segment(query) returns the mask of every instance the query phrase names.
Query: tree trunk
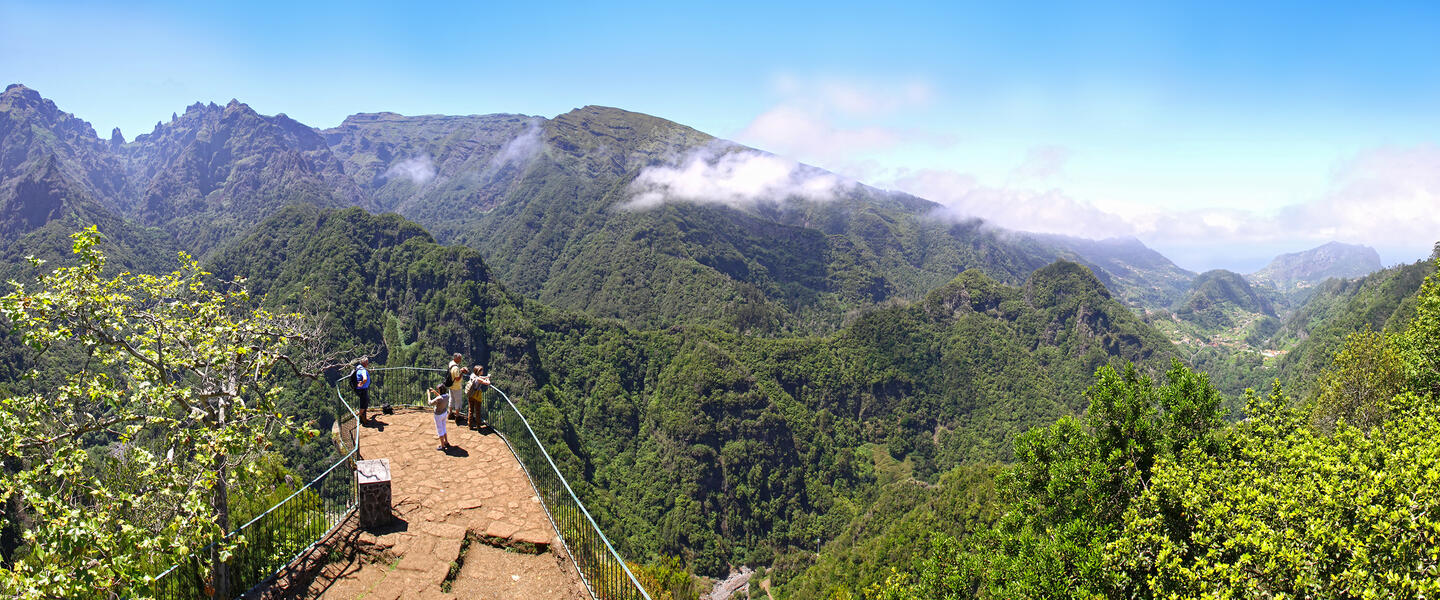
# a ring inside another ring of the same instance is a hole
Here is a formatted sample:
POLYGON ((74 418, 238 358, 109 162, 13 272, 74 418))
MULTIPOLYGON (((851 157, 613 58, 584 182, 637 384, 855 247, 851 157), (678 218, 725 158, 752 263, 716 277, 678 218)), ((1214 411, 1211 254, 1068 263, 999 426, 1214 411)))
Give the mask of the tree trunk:
MULTIPOLYGON (((215 467, 218 476, 212 499, 212 507, 214 511, 215 521, 222 534, 229 532, 230 528, 228 501, 228 493, 226 460, 223 454, 216 458, 215 467)), ((211 563, 213 567, 213 600, 228 600, 234 596, 230 592, 230 576, 228 563, 219 560, 220 547, 223 543, 223 536, 221 542, 212 547, 211 554, 211 563)))

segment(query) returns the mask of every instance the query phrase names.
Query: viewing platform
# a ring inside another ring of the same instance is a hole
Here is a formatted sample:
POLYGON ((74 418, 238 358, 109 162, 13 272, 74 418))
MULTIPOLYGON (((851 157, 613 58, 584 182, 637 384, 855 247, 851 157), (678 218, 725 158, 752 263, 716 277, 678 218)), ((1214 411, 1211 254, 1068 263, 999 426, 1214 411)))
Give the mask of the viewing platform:
POLYGON ((438 451, 434 420, 429 410, 401 407, 392 415, 375 414, 360 431, 361 459, 389 458, 394 521, 386 526, 342 532, 334 544, 349 559, 326 566, 309 586, 309 597, 336 599, 362 598, 380 600, 412 598, 586 599, 590 597, 521 465, 498 434, 448 423, 449 452, 438 451))
POLYGON ((479 431, 448 422, 449 450, 438 450, 433 413, 409 392, 441 370, 415 367, 379 367, 370 369, 372 405, 394 407, 393 415, 377 411, 363 427, 347 399, 348 374, 334 381, 335 411, 331 431, 339 456, 336 462, 284 499, 224 535, 229 554, 217 553, 217 541, 148 579, 149 596, 161 599, 216 598, 365 598, 369 599, 432 598, 651 600, 647 592, 581 502, 518 407, 500 388, 487 386, 483 405, 491 426, 479 431))

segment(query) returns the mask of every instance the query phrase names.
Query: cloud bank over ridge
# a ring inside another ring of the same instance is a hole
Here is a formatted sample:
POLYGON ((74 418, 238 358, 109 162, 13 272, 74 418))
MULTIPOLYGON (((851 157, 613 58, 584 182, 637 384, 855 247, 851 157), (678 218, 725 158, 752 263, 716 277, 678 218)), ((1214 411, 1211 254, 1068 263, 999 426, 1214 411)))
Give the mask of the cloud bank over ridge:
MULTIPOLYGON (((1162 200, 1149 207, 1123 212, 1108 210, 1069 195, 1062 188, 1036 189, 1024 186, 1025 177, 1013 185, 986 186, 970 175, 948 170, 922 170, 904 173, 883 184, 946 205, 943 214, 955 218, 977 217, 1009 229, 1095 238, 1133 236, 1168 253, 1175 252, 1194 254, 1196 261, 1207 255, 1239 257, 1244 247, 1287 248, 1294 250, 1331 241, 1363 244, 1379 248, 1393 260, 1413 260, 1425 256, 1435 241, 1440 240, 1440 146, 1429 144, 1366 150, 1336 165, 1326 190, 1318 197, 1269 211, 1228 208, 1167 209, 1162 200)), ((1030 160, 1016 172, 1034 171, 1030 160)))
POLYGON ((796 199, 821 202, 832 200, 843 189, 854 184, 834 174, 798 163, 790 159, 728 144, 710 144, 685 153, 672 164, 644 168, 630 186, 630 198, 619 207, 630 211, 653 208, 667 201, 725 205, 737 208, 746 208, 763 201, 781 202, 796 199))

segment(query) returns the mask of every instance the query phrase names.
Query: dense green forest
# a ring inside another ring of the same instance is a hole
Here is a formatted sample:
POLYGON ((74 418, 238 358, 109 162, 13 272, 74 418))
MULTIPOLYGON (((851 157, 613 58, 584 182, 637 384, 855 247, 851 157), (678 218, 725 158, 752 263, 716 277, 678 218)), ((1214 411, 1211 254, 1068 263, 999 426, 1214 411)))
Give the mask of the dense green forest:
MULTIPOLYGON (((294 436, 266 437, 253 468, 206 481, 294 483, 334 462, 334 446, 310 432, 328 430, 334 417, 332 381, 360 354, 384 366, 439 366, 455 351, 484 364, 530 420, 596 518, 625 555, 683 590, 689 573, 720 577, 734 565, 758 565, 776 598, 1169 597, 1428 595, 1436 578, 1434 395, 1440 300, 1433 259, 1348 280, 1319 278, 1369 268, 1358 249, 1329 246, 1276 260, 1262 285, 1225 270, 1194 276, 1135 240, 1090 240, 1008 233, 977 220, 938 218, 927 200, 856 185, 824 203, 793 199, 742 206, 669 201, 642 211, 624 207, 640 174, 701 150, 713 161, 754 152, 665 120, 593 106, 555 117, 358 115, 325 132, 236 103, 196 105, 134 141, 98 139, 90 127, 23 86, 11 86, 0 100, 0 276, 23 285, 71 261, 71 233, 94 224, 85 249, 107 257, 86 271, 94 297, 70 306, 75 314, 135 299, 96 291, 107 285, 154 285, 179 265, 187 281, 266 317, 299 315, 319 333, 320 374, 253 373, 267 409, 294 436)), ((0 398, 12 415, 34 416, 47 391, 101 380, 110 406, 62 413, 90 424, 124 412, 117 397, 170 386, 165 369, 142 369, 156 382, 131 387, 104 337, 79 337, 16 292, 0 344, 0 398)), ((164 455, 161 419, 143 436, 90 430, 64 464, 88 474, 131 452, 164 455)), ((0 565, 34 570, 56 555, 23 535, 43 508, 6 489, 0 565)), ((42 464, 30 443, 6 439, 6 477, 42 464)), ((157 538, 123 531, 171 554, 191 547, 157 538)), ((268 497, 236 500, 237 519, 261 510, 268 497)))
MULTIPOLYGON (((1036 271, 1022 288, 999 284, 978 271, 968 271, 916 304, 875 310, 831 336, 770 339, 702 325, 640 332, 622 323, 556 310, 518 299, 497 285, 475 251, 438 245, 419 227, 393 215, 297 206, 282 210, 243 238, 217 249, 205 266, 217 282, 243 281, 263 305, 319 316, 334 345, 349 354, 370 353, 381 364, 439 365, 450 351, 461 351, 485 363, 531 416, 601 522, 633 557, 677 556, 698 573, 719 574, 730 564, 767 563, 815 540, 835 537, 877 494, 877 463, 903 464, 908 477, 931 481, 958 464, 1009 460, 1013 437, 1035 425, 1074 412, 1085 375, 1101 365, 1134 362, 1162 369, 1171 346, 1112 297, 1085 267, 1064 261, 1036 271)), ((329 395, 319 382, 297 385, 280 399, 300 420, 328 427, 329 395)), ((303 474, 323 465, 326 454, 313 444, 281 447, 303 474)))
POLYGON ((932 481, 955 465, 1009 459, 1013 437, 1035 425, 1074 412, 1087 374, 1102 364, 1136 362, 1161 370, 1171 356, 1169 344, 1113 298, 1086 268, 1059 262, 1034 273, 1024 287, 1005 286, 971 270, 916 304, 872 311, 832 336, 777 339, 748 336, 723 328, 692 326, 649 331, 522 301, 494 282, 476 252, 437 244, 419 228, 395 216, 296 207, 281 211, 245 238, 216 252, 209 267, 220 279, 246 278, 267 304, 323 316, 341 344, 372 354, 381 365, 440 365, 451 350, 478 358, 550 437, 554 452, 606 526, 637 556, 680 556, 701 573, 720 573, 729 564, 768 562, 775 553, 835 535, 874 495, 876 455, 903 462, 916 478, 932 481))
POLYGON ((948 473, 935 488, 890 484, 868 513, 822 551, 819 563, 797 575, 777 571, 781 598, 1237 597, 1428 597, 1440 589, 1436 541, 1440 415, 1433 398, 1440 389, 1440 280, 1433 274, 1410 300, 1411 316, 1385 333, 1351 333, 1313 384, 1319 391, 1310 399, 1290 395, 1282 386, 1247 394, 1242 421, 1226 422, 1221 397, 1206 378, 1177 363, 1160 379, 1101 366, 1086 394, 1087 412, 1026 433, 1016 442, 1014 463, 985 472, 969 468, 948 473))

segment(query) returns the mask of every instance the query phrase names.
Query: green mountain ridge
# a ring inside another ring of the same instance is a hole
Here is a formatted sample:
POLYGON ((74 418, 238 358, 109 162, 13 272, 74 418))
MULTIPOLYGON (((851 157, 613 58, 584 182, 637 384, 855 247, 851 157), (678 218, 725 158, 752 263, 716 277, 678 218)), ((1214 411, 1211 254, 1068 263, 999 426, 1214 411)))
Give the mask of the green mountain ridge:
MULTIPOLYGON (((956 222, 932 217, 936 204, 851 183, 837 189, 835 199, 823 202, 782 196, 740 206, 668 201, 649 209, 626 208, 645 169, 673 167, 698 151, 724 161, 726 157, 768 156, 660 118, 592 105, 550 119, 517 115, 403 117, 392 113, 353 114, 340 127, 320 132, 283 116, 264 117, 236 100, 224 106, 197 103, 129 143, 115 134, 108 143, 97 138, 87 124, 62 113, 32 90, 14 85, 9 93, 11 112, 40 115, 29 139, 12 136, 11 156, 53 146, 62 167, 104 209, 126 214, 138 227, 155 227, 174 237, 174 246, 201 256, 242 235, 253 224, 291 203, 331 207, 360 206, 373 211, 394 210, 422 224, 444 242, 459 242, 481 251, 505 285, 527 296, 561 307, 657 326, 676 322, 725 324, 753 332, 831 331, 845 322, 847 313, 893 300, 917 300, 953 275, 976 266, 1002 281, 1019 284, 1033 270, 1064 255, 1087 263, 1117 289, 1141 289, 1147 267, 1125 266, 1105 254, 1062 248, 1051 240, 999 233, 978 221, 956 222)), ((795 177, 834 177, 806 165, 794 165, 795 177)), ((1146 302, 1150 292, 1121 294, 1127 301, 1146 302)), ((1095 249, 1072 239, 1062 245, 1095 249)), ((34 219, 50 218, 37 204, 34 219)))
POLYGON ((1167 258, 1134 238, 1114 238, 1094 240, 1051 234, 1029 234, 1042 242, 1063 250, 1061 257, 1086 264, 1107 287, 1128 305, 1144 309, 1167 307, 1179 300, 1191 286, 1196 274, 1177 266, 1167 258))
POLYGON ((1432 260, 1386 268, 1356 279, 1330 279, 1317 286, 1307 303, 1295 311, 1277 331, 1274 337, 1276 346, 1289 349, 1277 364, 1280 380, 1302 395, 1311 392, 1311 384, 1329 365, 1349 333, 1365 330, 1395 332, 1403 328, 1414 315, 1416 308, 1416 296, 1425 278, 1435 272, 1435 264, 1432 260))
MULTIPOLYGON (((1125 294, 1127 300, 1139 302, 1168 298, 1184 272, 1136 242, 1089 242, 1068 238, 997 234, 976 221, 958 223, 931 216, 940 207, 922 199, 858 185, 845 185, 827 202, 780 196, 744 205, 697 204, 678 199, 646 210, 624 209, 635 193, 635 180, 648 168, 667 168, 700 155, 712 165, 739 156, 769 156, 662 119, 617 109, 589 106, 550 119, 505 115, 463 117, 359 115, 325 134, 348 164, 361 165, 356 181, 438 236, 482 250, 508 287, 552 305, 635 321, 648 327, 677 322, 726 322, 724 315, 747 314, 733 326, 759 331, 777 327, 819 332, 838 326, 832 315, 898 298, 914 300, 965 268, 978 267, 1003 280, 1018 284, 1032 270, 1062 255, 1084 261, 1119 289, 1141 289, 1149 271, 1161 272, 1167 282, 1155 290, 1125 294), (384 175, 418 166, 424 177, 384 175), (1134 265, 1123 265, 1124 256, 1144 256, 1134 265)), ((796 176, 830 176, 817 169, 795 165, 796 176)))
POLYGON ((1264 268, 1249 275, 1248 279, 1258 285, 1265 285, 1286 293, 1304 293, 1305 288, 1312 288, 1330 278, 1353 279, 1381 269, 1382 265, 1378 252, 1367 246, 1331 242, 1305 251, 1279 255, 1264 268))
POLYGON ((207 267, 222 279, 247 278, 268 304, 321 315, 340 340, 390 365, 438 364, 450 348, 486 363, 533 420, 598 519, 635 556, 679 555, 705 573, 719 573, 726 564, 760 561, 817 536, 830 538, 874 494, 872 470, 857 460, 877 444, 929 479, 957 464, 1006 459, 1014 434, 1077 410, 1078 384, 1100 364, 1130 360, 1161 368, 1172 346, 1114 299, 1085 266, 1061 261, 1036 271, 1023 287, 1006 286, 973 269, 927 295, 924 302, 875 310, 829 336, 766 339, 703 326, 643 330, 522 300, 499 284, 476 251, 440 245, 419 227, 393 214, 373 216, 357 208, 338 210, 295 205, 269 217, 245 237, 216 250, 207 267))
POLYGON ((1182 302, 1175 307, 1175 313, 1182 319, 1188 320, 1208 328, 1226 328, 1235 325, 1224 311, 1224 307, 1233 307, 1246 312, 1275 317, 1277 313, 1272 302, 1256 291, 1242 275, 1226 270, 1218 269, 1205 272, 1196 277, 1182 302))
MULTIPOLYGON (((1355 280, 1326 279, 1300 297, 1221 269, 1194 276, 1134 239, 1093 240, 1003 232, 977 220, 941 220, 925 199, 845 182, 820 197, 792 194, 730 204, 674 196, 647 208, 631 204, 648 169, 723 168, 727 161, 776 158, 656 117, 593 105, 550 119, 520 115, 444 116, 354 115, 336 128, 320 132, 281 115, 266 118, 240 103, 197 105, 127 144, 117 132, 109 142, 23 85, 0 95, 0 258, 3 275, 30 273, 22 257, 63 258, 71 230, 97 223, 118 269, 166 270, 180 248, 197 254, 219 281, 244 279, 266 306, 312 314, 327 328, 337 356, 368 354, 387 366, 435 366, 456 350, 485 365, 531 419, 563 471, 626 556, 643 563, 678 556, 687 569, 715 576, 740 563, 770 565, 779 597, 824 597, 840 588, 857 595, 906 581, 904 573, 953 569, 945 585, 985 578, 1018 596, 1056 596, 1068 572, 1095 584, 1099 560, 1141 560, 1105 540, 1156 545, 1200 531, 1185 525, 1205 515, 1190 508, 1188 472, 1205 472, 1211 484, 1245 468, 1250 452, 1276 431, 1303 433, 1320 380, 1347 333, 1365 328, 1395 332, 1420 313, 1435 322, 1416 292, 1434 262, 1385 269, 1355 280), (1178 349, 1158 328, 1193 336, 1230 335, 1237 348, 1178 349), (1252 399, 1242 413, 1239 389, 1265 387, 1278 376, 1298 401, 1252 399), (1178 356, 1215 371, 1217 384, 1170 364, 1178 356), (1291 352, 1266 364, 1255 351, 1264 342, 1291 352), (811 551, 816 539, 830 543, 822 557, 811 551), (1224 426, 1219 406, 1241 420, 1224 426)), ((320 384, 297 384, 286 398, 295 414, 323 423, 334 392, 320 384)), ((2 337, 3 391, 31 366, 11 337, 2 337)), ((1342 433, 1317 444, 1370 443, 1388 432, 1342 433)), ((320 464, 314 445, 286 448, 293 464, 320 464)), ((794 164, 792 178, 831 177, 818 169, 794 164)), ((49 376, 60 376, 71 351, 44 365, 49 376)), ((1423 343, 1398 349, 1419 357, 1423 343)))

